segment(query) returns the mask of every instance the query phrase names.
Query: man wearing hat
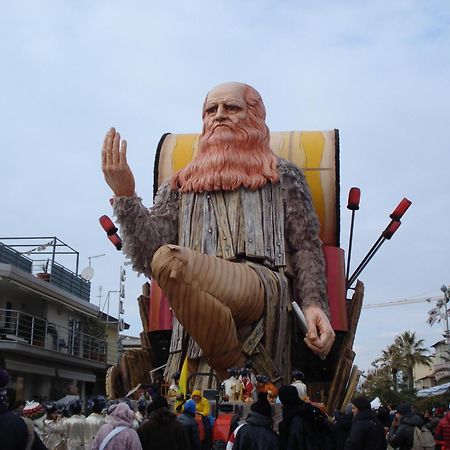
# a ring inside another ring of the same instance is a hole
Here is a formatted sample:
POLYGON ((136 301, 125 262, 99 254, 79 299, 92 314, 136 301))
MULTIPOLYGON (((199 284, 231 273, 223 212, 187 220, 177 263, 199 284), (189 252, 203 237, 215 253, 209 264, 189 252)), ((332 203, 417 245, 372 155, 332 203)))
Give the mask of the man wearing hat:
POLYGON ((232 450, 246 450, 250 448, 254 450, 266 450, 264 449, 278 450, 280 447, 278 435, 272 429, 272 415, 271 406, 268 400, 266 392, 258 392, 258 400, 251 405, 251 411, 246 420, 247 423, 241 427, 237 433, 232 450))
POLYGON ((281 449, 286 450, 321 449, 328 449, 333 448, 331 440, 331 431, 327 417, 320 410, 309 403, 303 401, 299 398, 297 389, 291 385, 284 385, 279 390, 279 398, 283 406, 283 419, 279 424, 280 445, 281 449))
POLYGON ((148 420, 140 426, 137 431, 143 450, 182 450, 190 448, 187 434, 182 424, 176 420, 176 415, 169 410, 167 400, 163 397, 154 397, 152 402, 147 406, 148 420))
POLYGON ((360 396, 352 400, 353 409, 352 410, 354 417, 347 443, 345 448, 355 450, 385 450, 387 445, 386 441, 384 428, 377 418, 372 410, 371 405, 367 397, 360 396))
POLYGON ((196 412, 196 404, 194 400, 190 399, 185 403, 184 407, 183 412, 177 419, 184 427, 187 433, 191 446, 191 450, 200 450, 201 446, 198 426, 197 422, 195 418, 196 412))
POLYGON ((388 436, 389 443, 393 448, 397 448, 400 450, 409 450, 413 447, 414 431, 414 427, 419 427, 420 429, 423 425, 423 421, 417 413, 413 412, 412 406, 407 403, 399 404, 396 409, 396 414, 390 429, 388 436))

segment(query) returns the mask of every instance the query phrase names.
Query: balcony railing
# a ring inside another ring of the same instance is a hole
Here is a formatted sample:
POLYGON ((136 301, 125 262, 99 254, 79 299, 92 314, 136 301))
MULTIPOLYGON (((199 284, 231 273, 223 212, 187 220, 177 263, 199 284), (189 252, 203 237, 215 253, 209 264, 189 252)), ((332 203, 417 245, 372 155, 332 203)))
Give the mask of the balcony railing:
POLYGON ((90 335, 83 333, 75 327, 69 328, 54 324, 44 319, 15 310, 9 309, 0 309, 0 341, 16 342, 42 348, 56 352, 100 362, 106 362, 107 354, 107 342, 90 335))
POLYGON ((0 242, 0 263, 10 264, 36 276, 86 301, 90 302, 90 282, 82 278, 78 273, 78 267, 79 255, 76 251, 56 237, 39 238, 23 237, 21 238, 4 238, 10 245, 0 242), (69 269, 55 260, 57 256, 61 257, 71 255, 76 256, 76 263, 75 272, 69 269), (49 239, 50 241, 43 243, 49 239))

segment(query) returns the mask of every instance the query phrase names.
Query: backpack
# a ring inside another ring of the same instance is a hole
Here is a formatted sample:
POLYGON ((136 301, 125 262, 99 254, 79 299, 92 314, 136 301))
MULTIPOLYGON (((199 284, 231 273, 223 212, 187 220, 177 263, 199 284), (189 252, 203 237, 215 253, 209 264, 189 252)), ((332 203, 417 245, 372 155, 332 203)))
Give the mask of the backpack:
POLYGON ((431 431, 424 427, 418 428, 420 427, 414 427, 413 436, 413 444, 410 450, 418 450, 435 449, 435 440, 431 431))

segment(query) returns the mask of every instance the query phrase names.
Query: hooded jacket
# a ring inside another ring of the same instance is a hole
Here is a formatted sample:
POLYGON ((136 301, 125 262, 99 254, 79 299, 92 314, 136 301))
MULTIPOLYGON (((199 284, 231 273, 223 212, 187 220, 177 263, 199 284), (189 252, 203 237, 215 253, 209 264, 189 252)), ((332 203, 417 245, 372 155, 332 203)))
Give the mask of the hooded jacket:
POLYGON ((92 446, 92 450, 98 450, 102 442, 113 429, 119 426, 126 426, 127 428, 119 433, 111 439, 104 449, 107 450, 143 450, 137 433, 133 428, 134 413, 133 412, 126 403, 119 403, 112 411, 107 419, 105 424, 99 430, 96 437, 93 442, 92 446))
POLYGON ((247 423, 240 428, 236 436, 233 447, 233 450, 277 450, 280 448, 278 435, 271 429, 272 425, 272 419, 262 414, 252 411, 248 416, 246 421, 247 423))
POLYGON ((0 406, 0 432, 2 449, 9 450, 20 450, 26 447, 28 437, 28 430, 26 425, 22 418, 10 411, 4 406, 0 406))
POLYGON ((200 450, 201 446, 198 426, 197 422, 195 418, 195 413, 192 413, 184 411, 181 415, 177 417, 177 421, 183 425, 189 438, 192 450, 200 450))
POLYGON ((187 450, 191 448, 188 436, 182 424, 176 420, 176 415, 164 407, 152 411, 147 422, 140 426, 137 431, 142 445, 143 450, 187 450))
POLYGON ((383 425, 379 421, 375 416, 371 409, 367 410, 362 410, 354 417, 349 436, 345 448, 347 450, 385 450, 387 446, 384 429, 383 425))
POLYGON ((400 450, 411 450, 413 443, 414 427, 419 427, 419 428, 423 426, 423 420, 415 413, 413 412, 404 416, 401 416, 399 426, 395 431, 391 426, 388 436, 388 440, 391 446, 400 450))
MULTIPOLYGON (((301 400, 297 396, 298 400, 297 405, 287 404, 283 404, 283 420, 280 422, 279 427, 281 450, 307 450, 311 449, 320 450, 328 450, 334 447, 331 436, 331 426, 322 412, 310 404, 301 400)), ((297 394, 296 387, 291 386, 295 391, 296 396, 297 394)))
POLYGON ((352 413, 346 413, 340 415, 336 417, 335 421, 332 426, 332 430, 334 438, 336 445, 336 450, 344 450, 347 440, 349 436, 352 425, 353 419, 354 417, 352 413))

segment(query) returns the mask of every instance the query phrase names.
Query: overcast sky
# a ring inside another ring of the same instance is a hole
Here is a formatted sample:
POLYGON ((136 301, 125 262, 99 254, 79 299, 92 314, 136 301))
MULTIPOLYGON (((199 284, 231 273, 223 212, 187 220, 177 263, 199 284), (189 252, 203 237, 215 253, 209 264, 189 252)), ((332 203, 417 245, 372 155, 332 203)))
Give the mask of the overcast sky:
MULTIPOLYGON (((93 295, 118 288, 119 267, 123 259, 108 242, 97 221, 100 214, 110 214, 109 193, 100 170, 100 149, 105 131, 114 125, 128 141, 129 161, 136 178, 138 192, 149 206, 152 200, 153 166, 156 145, 163 132, 198 132, 201 127, 200 107, 208 89, 224 81, 245 81, 259 90, 266 104, 268 125, 273 131, 339 129, 341 138, 342 246, 347 249, 349 213, 345 208, 349 187, 360 186, 363 195, 356 221, 353 261, 358 263, 389 221, 388 216, 404 196, 414 202, 395 237, 383 247, 361 277, 366 286, 365 304, 438 295, 441 284, 450 284, 449 260, 450 14, 449 1, 247 1, 243 0, 211 1, 21 1, 3 1, 0 16, 1 93, 0 98, 1 155, 1 236, 57 236, 80 251, 82 266, 87 266, 88 256, 107 253, 94 261, 93 295)), ((429 303, 363 310, 356 341, 357 363, 363 370, 398 333, 411 328, 430 345, 439 340, 442 328, 425 325, 429 303)), ((144 281, 128 270, 125 320, 131 324, 130 334, 139 335, 141 326, 135 300, 144 281)))

